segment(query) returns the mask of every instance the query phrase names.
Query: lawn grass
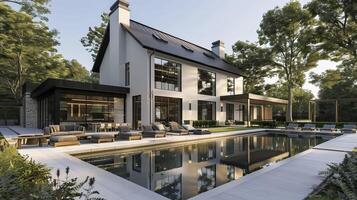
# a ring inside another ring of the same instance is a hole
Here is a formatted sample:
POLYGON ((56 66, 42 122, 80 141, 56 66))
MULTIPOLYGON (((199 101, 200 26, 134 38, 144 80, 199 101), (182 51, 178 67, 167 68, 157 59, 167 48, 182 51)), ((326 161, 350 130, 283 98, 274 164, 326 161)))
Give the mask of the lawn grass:
POLYGON ((251 128, 243 127, 217 127, 213 128, 209 128, 207 129, 213 133, 226 132, 233 131, 237 131, 250 129, 251 128))

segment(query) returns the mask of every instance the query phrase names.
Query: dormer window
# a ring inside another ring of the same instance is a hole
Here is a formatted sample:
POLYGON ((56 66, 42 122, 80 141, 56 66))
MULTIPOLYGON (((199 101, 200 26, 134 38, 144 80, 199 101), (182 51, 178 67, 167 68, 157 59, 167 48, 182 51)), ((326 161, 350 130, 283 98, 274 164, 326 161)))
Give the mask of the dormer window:
POLYGON ((211 59, 215 59, 215 57, 211 54, 204 52, 203 54, 207 57, 211 59))
POLYGON ((185 45, 181 45, 181 47, 185 49, 185 50, 190 52, 192 53, 195 51, 189 47, 185 45))
POLYGON ((152 36, 157 40, 161 42, 168 43, 167 39, 166 41, 163 37, 160 37, 162 36, 156 33, 153 33, 152 36))

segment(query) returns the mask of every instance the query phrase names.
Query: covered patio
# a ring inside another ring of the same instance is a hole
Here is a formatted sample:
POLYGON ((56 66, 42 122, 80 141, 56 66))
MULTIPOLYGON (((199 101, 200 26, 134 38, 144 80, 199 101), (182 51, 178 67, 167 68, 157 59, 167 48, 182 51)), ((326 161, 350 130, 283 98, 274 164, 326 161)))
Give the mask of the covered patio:
POLYGON ((244 105, 243 113, 244 117, 244 120, 248 126, 250 126, 250 122, 254 119, 254 114, 256 114, 256 120, 265 121, 273 120, 273 113, 272 106, 275 105, 287 106, 289 101, 282 99, 253 94, 249 93, 245 93, 245 94, 222 96, 220 97, 221 101, 232 102, 236 102, 244 105), (246 109, 249 108, 251 109, 246 109))

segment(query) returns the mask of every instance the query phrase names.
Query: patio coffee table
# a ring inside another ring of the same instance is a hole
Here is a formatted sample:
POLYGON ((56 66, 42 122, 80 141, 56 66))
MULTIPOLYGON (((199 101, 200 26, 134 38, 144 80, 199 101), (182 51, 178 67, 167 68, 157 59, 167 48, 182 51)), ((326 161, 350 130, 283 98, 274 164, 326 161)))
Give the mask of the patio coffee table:
POLYGON ((50 135, 29 135, 27 136, 19 136, 18 139, 18 147, 20 150, 22 146, 22 142, 25 140, 34 140, 38 142, 39 143, 39 147, 42 147, 42 142, 45 138, 47 142, 47 139, 49 139, 50 135))

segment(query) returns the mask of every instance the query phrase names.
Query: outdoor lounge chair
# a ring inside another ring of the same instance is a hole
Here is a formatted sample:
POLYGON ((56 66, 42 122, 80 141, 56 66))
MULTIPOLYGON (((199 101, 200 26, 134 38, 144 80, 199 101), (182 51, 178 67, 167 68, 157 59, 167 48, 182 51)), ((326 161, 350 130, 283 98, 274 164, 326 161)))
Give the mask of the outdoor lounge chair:
POLYGON ((118 135, 119 139, 128 140, 141 140, 142 138, 142 132, 138 131, 134 131, 130 130, 129 126, 125 124, 122 124, 119 128, 119 133, 118 135))
POLYGON ((339 130, 335 127, 337 126, 333 124, 324 124, 322 128, 320 128, 320 131, 328 131, 333 132, 339 130))
POLYGON ((176 122, 170 122, 169 124, 170 128, 169 132, 174 133, 176 133, 180 135, 188 135, 189 133, 189 131, 184 128, 176 122))
POLYGON ((183 125, 183 129, 184 128, 190 132, 188 133, 191 133, 196 135, 200 135, 211 134, 211 132, 206 129, 197 129, 190 125, 183 125))
POLYGON ((80 143, 77 137, 73 135, 63 135, 61 136, 51 136, 49 141, 50 145, 54 146, 55 147, 65 146, 80 145, 80 143))
POLYGON ((357 126, 354 124, 345 124, 341 130, 342 133, 357 133, 357 126))
POLYGON ((110 142, 114 142, 115 140, 115 134, 109 133, 99 133, 91 135, 91 142, 94 143, 110 142))
POLYGON ((152 125, 148 125, 148 126, 143 125, 142 128, 143 134, 142 132, 144 138, 145 137, 150 137, 157 138, 166 137, 166 130, 154 130, 152 125))
POLYGON ((300 130, 300 128, 298 124, 294 123, 289 123, 287 127, 286 126, 286 130, 300 130))
POLYGON ((304 127, 302 127, 302 130, 307 131, 316 131, 317 129, 315 124, 304 124, 304 127))

